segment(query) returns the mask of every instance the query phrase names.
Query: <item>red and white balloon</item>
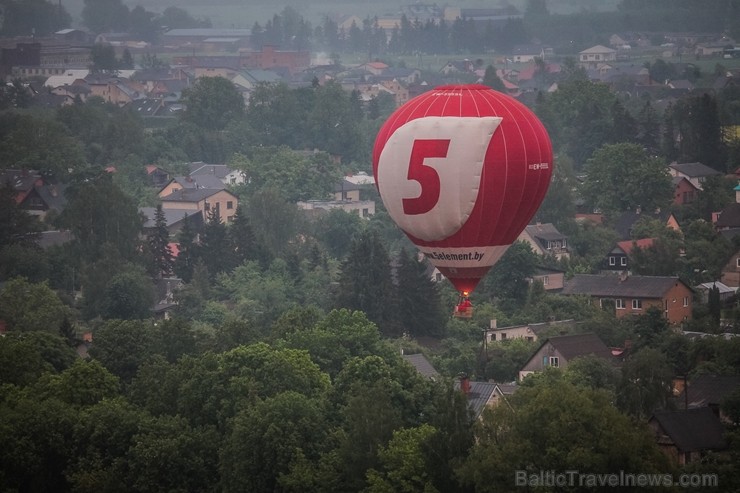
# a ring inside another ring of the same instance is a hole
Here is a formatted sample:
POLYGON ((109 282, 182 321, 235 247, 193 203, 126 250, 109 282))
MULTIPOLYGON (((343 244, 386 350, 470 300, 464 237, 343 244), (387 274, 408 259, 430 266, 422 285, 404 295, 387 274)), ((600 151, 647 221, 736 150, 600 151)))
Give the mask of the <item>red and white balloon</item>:
POLYGON ((388 118, 378 133, 373 150, 373 168, 376 184, 383 202, 391 217, 426 257, 462 292, 470 292, 516 239, 538 209, 547 191, 553 169, 552 146, 545 128, 531 110, 511 97, 481 85, 451 85, 438 87, 405 103, 388 118))

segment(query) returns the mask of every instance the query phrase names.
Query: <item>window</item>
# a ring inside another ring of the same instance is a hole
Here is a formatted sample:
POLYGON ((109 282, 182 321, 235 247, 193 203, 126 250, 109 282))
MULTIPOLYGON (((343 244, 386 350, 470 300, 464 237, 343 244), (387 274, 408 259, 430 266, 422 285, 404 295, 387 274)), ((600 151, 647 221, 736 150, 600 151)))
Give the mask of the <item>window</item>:
POLYGON ((688 307, 689 305, 689 297, 687 296, 683 298, 683 305, 684 307, 688 307))
POLYGON ((527 336, 526 338, 527 342, 533 342, 534 340, 535 339, 531 336, 527 336))
POLYGON ((616 264, 616 258, 614 256, 610 256, 609 259, 609 265, 611 266, 615 266, 616 264))
POLYGON ((632 309, 634 310, 638 310, 642 309, 642 301, 639 299, 633 299, 632 302, 632 309))
POLYGON ((501 337, 500 338, 501 340, 505 340, 507 338, 506 333, 501 333, 501 337))
POLYGON ((233 209, 233 201, 227 201, 227 207, 225 208, 229 209, 233 209))
POLYGON ((620 260, 620 265, 622 266, 626 266, 627 264, 627 259, 626 257, 622 257, 620 260))
POLYGON ((549 283, 549 275, 548 277, 547 275, 543 277, 543 286, 547 286, 549 283))
POLYGON ((740 267, 740 258, 739 256, 736 260, 736 266, 739 267, 740 267))
POLYGON ((493 332, 490 336, 490 341, 496 341, 496 334, 494 333, 493 332))
POLYGON ((559 358, 557 357, 549 357, 549 366, 554 367, 559 367, 559 358))
POLYGON ((210 211, 210 204, 207 202, 205 202, 204 207, 205 211, 210 211))
POLYGON ((625 309, 625 304, 623 299, 616 299, 615 302, 615 307, 618 309, 625 309))

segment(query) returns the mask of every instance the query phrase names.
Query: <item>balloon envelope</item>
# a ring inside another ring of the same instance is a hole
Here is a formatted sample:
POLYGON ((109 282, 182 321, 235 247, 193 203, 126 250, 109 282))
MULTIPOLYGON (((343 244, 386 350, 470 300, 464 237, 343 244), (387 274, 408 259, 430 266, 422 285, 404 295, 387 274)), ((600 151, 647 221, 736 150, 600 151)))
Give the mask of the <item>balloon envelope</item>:
POLYGON ((473 290, 480 280, 516 239, 538 209, 546 193, 553 170, 552 147, 546 129, 530 109, 511 97, 481 85, 452 85, 438 87, 412 99, 397 109, 385 122, 377 135, 373 151, 373 170, 377 187, 389 215, 419 249, 461 292, 473 290))

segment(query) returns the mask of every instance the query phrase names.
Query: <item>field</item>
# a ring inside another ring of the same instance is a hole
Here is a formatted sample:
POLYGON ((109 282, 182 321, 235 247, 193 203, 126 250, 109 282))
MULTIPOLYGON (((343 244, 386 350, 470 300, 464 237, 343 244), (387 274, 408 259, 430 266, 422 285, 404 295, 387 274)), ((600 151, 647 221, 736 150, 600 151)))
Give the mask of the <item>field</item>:
MULTIPOLYGON (((371 2, 363 0, 322 0, 318 1, 276 0, 214 0, 207 2, 203 0, 122 0, 130 8, 140 5, 149 11, 160 12, 169 6, 175 5, 186 10, 193 17, 210 19, 215 28, 251 28, 256 21, 262 25, 285 7, 290 6, 300 13, 313 26, 317 26, 326 15, 343 14, 354 14, 362 17, 371 16, 383 17, 397 15, 402 4, 412 4, 410 0, 400 2, 391 0, 376 0, 371 2)), ((547 3, 551 12, 565 14, 585 10, 614 11, 619 0, 551 0, 547 3)), ((437 5, 449 5, 467 8, 487 8, 501 5, 504 1, 494 0, 451 0, 437 5)), ((72 16, 74 25, 80 26, 84 0, 62 0, 62 4, 72 16)), ((508 3, 524 11, 527 0, 509 0, 508 3)), ((436 3, 429 0, 425 3, 436 3)))

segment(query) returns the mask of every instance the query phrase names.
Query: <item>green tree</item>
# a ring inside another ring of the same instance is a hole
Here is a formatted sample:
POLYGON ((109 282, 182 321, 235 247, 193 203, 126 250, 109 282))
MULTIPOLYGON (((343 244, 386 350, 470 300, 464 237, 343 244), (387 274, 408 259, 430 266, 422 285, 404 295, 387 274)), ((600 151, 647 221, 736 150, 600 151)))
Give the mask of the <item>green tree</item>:
POLYGON ((500 260, 493 267, 484 280, 483 289, 493 298, 497 298, 507 306, 521 306, 526 303, 529 286, 528 278, 532 277, 539 262, 537 255, 533 252, 530 245, 524 242, 518 241, 510 246, 500 260))
POLYGON ((641 419, 647 419, 654 411, 664 409, 671 397, 673 375, 669 364, 665 356, 655 349, 646 347, 631 356, 623 365, 621 382, 617 396, 617 405, 624 412, 641 419))
POLYGON ((395 430, 393 436, 386 447, 381 448, 379 455, 382 466, 380 471, 374 469, 368 470, 368 487, 364 491, 371 493, 389 493, 393 492, 406 493, 434 493, 440 491, 435 488, 430 479, 427 465, 424 459, 424 453, 430 439, 436 432, 435 428, 426 423, 416 428, 395 430))
POLYGON ((63 125, 58 122, 48 118, 6 113, 0 117, 0 159, 6 168, 27 169, 38 170, 45 176, 61 181, 67 181, 69 176, 69 170, 77 170, 85 166, 85 157, 80 144, 63 125))
POLYGON ((40 331, 19 333, 10 331, 0 341, 0 384, 12 384, 20 387, 30 385, 37 381, 39 377, 47 373, 60 372, 71 366, 78 357, 75 352, 62 338, 55 334, 40 331))
POLYGON ((59 30, 71 26, 71 16, 63 6, 47 0, 27 0, 25 1, 7 1, 3 3, 4 17, 0 30, 2 36, 8 38, 19 36, 31 36, 46 37, 51 35, 59 30))
POLYGON ((260 491, 280 491, 280 478, 289 472, 292 465, 301 458, 306 458, 310 461, 317 460, 326 442, 327 426, 325 421, 324 404, 321 400, 313 399, 296 392, 284 392, 258 403, 254 407, 243 410, 235 417, 231 431, 221 449, 220 460, 221 486, 225 492, 260 491))
POLYGON ((229 244, 227 227, 221 220, 218 208, 214 207, 209 211, 199 247, 200 257, 204 263, 210 275, 214 278, 219 274, 230 271, 234 266, 235 262, 234 255, 229 244))
POLYGON ((160 20, 162 24, 170 29, 179 29, 204 27, 206 28, 211 27, 211 22, 207 19, 197 19, 192 17, 185 9, 175 6, 169 6, 163 10, 160 20))
POLYGON ((118 378, 114 376, 97 361, 87 361, 77 358, 72 365, 58 375, 48 375, 36 384, 37 390, 45 399, 53 398, 74 406, 88 406, 93 405, 106 398, 112 398, 118 395, 120 386, 118 378))
POLYGON ((125 383, 130 382, 139 368, 148 358, 151 353, 151 344, 153 336, 149 323, 141 321, 122 321, 118 320, 107 322, 94 332, 94 343, 91 347, 89 353, 93 358, 101 362, 105 368, 118 377, 125 383))
POLYGON ((15 278, 5 283, 0 292, 0 319, 5 321, 9 330, 14 331, 45 331, 57 334, 62 321, 66 318, 71 316, 71 310, 65 306, 54 291, 50 289, 46 282, 38 283, 31 283, 23 278, 15 278))
POLYGON ((385 335, 398 334, 396 290, 391 278, 391 269, 389 256, 377 233, 370 231, 364 231, 355 239, 350 253, 343 263, 339 283, 337 306, 365 312, 370 320, 377 324, 385 335))
POLYGON ((634 210, 639 207, 649 211, 666 208, 672 198, 672 190, 670 178, 661 159, 649 156, 642 147, 635 144, 607 144, 596 150, 585 167, 587 174, 579 192, 589 205, 606 213, 634 210), (624 169, 629 169, 630 173, 625 173, 624 169))
POLYGON ((506 91, 503 81, 499 77, 496 72, 496 68, 492 65, 488 65, 485 70, 483 81, 483 84, 490 87, 495 90, 502 92, 506 91))
POLYGON ((442 310, 440 298, 436 282, 432 280, 427 270, 428 264, 415 258, 403 248, 399 254, 396 272, 399 309, 399 318, 404 330, 414 337, 425 335, 439 336, 444 331, 445 317, 442 310))
POLYGON ((355 236, 359 235, 365 225, 363 221, 358 215, 337 208, 331 210, 326 214, 319 217, 315 224, 316 236, 323 243, 330 254, 335 258, 342 259, 350 252, 351 246, 355 236))
POLYGON ((114 275, 106 287, 103 302, 102 316, 106 318, 127 320, 151 318, 155 299, 153 283, 142 267, 138 267, 114 275))
POLYGON ((109 31, 116 32, 123 32, 127 30, 129 19, 129 8, 120 0, 84 0, 84 6, 82 12, 82 23, 94 33, 100 33, 109 31))
MULTIPOLYGON (((645 427, 636 426, 613 406, 608 392, 570 384, 556 372, 519 389, 509 401, 511 405, 500 405, 484 412, 476 431, 477 440, 465 464, 459 471, 462 482, 481 492, 489 492, 514 489, 517 471, 523 471, 527 476, 544 471, 558 471, 579 470, 595 474, 619 471, 638 471, 664 473, 669 470, 668 461, 655 444, 652 434, 645 427), (569 426, 578 426, 579 432, 574 434, 567 431, 569 426)), ((601 491, 598 486, 581 485, 565 491, 601 491)))
POLYGON ((113 72, 117 71, 119 63, 116 57, 114 46, 108 44, 96 43, 92 48, 91 52, 92 70, 94 72, 113 72))
POLYGON ((297 206, 287 200, 277 188, 267 188, 254 194, 248 202, 247 210, 259 242, 265 246, 266 251, 271 257, 280 255, 286 247, 295 237, 298 231, 299 213, 297 206))
POLYGON ((208 130, 223 130, 230 121, 242 117, 244 113, 244 100, 231 81, 223 77, 200 77, 193 86, 183 92, 183 102, 187 108, 183 115, 183 120, 208 130))
POLYGON ((178 254, 173 263, 173 270, 175 274, 186 282, 190 282, 192 278, 197 258, 196 232, 193 228, 189 216, 185 215, 182 228, 178 234, 178 254))
POLYGON ((154 218, 154 227, 147 235, 147 252, 151 257, 151 271, 155 277, 167 276, 171 274, 174 262, 174 258, 170 244, 169 232, 167 229, 166 218, 163 210, 161 204, 158 204, 155 211, 154 218))

